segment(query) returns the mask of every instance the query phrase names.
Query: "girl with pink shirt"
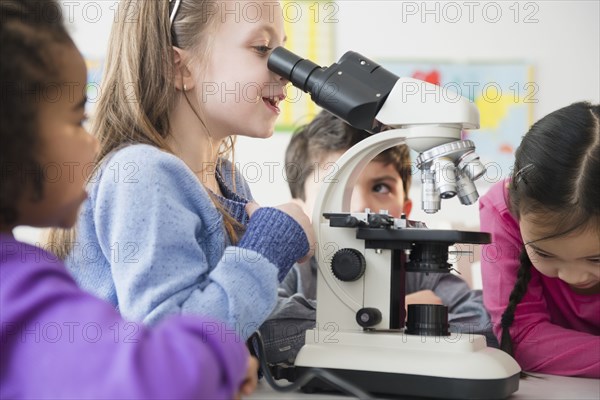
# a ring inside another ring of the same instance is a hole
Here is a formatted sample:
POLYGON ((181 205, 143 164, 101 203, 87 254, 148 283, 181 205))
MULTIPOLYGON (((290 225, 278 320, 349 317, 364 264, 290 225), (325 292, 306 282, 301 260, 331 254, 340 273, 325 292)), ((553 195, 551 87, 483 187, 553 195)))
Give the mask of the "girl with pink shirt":
POLYGON ((494 331, 501 343, 501 348, 514 356, 524 370, 560 375, 600 378, 600 106, 579 102, 553 112, 536 123, 524 137, 516 153, 513 176, 509 180, 498 183, 480 200, 481 230, 493 233, 493 243, 483 248, 482 263, 484 303, 492 318, 494 331))

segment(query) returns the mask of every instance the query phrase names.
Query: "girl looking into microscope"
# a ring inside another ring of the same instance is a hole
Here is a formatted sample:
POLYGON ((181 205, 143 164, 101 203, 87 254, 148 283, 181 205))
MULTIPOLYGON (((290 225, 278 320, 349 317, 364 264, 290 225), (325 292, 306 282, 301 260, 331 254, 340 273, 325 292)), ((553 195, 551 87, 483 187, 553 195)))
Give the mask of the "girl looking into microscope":
POLYGON ((600 126, 600 106, 579 102, 555 111, 534 124, 524 137, 516 153, 513 176, 507 181, 496 184, 480 201, 481 230, 493 233, 493 243, 485 247, 482 256, 482 270, 484 302, 491 315, 494 329, 503 349, 516 358, 523 370, 554 374, 600 378, 600 126))
POLYGON ((278 286, 294 263, 308 254, 312 231, 309 220, 298 205, 291 203, 272 208, 259 208, 252 200, 248 186, 227 158, 232 154, 234 134, 266 139, 272 135, 287 81, 267 69, 267 60, 272 49, 285 43, 282 12, 277 2, 257 2, 260 18, 249 19, 231 12, 238 3, 185 0, 142 1, 126 0, 120 3, 119 16, 112 29, 102 91, 91 130, 100 140, 99 167, 88 187, 90 197, 81 210, 76 242, 67 260, 68 267, 82 287, 109 301, 128 319, 153 324, 170 314, 203 314, 219 319, 245 339, 257 329, 275 306, 278 286))

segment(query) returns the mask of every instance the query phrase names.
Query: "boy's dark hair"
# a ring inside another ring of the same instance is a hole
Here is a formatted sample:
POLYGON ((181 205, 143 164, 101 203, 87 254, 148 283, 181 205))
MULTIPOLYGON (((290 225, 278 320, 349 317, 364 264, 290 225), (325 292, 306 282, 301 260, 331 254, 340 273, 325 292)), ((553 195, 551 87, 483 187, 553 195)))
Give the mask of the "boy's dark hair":
POLYGON ((40 150, 38 109, 43 99, 43 87, 57 78, 59 73, 54 54, 56 44, 67 44, 72 42, 63 24, 60 6, 53 0, 0 0, 0 168, 2 187, 0 194, 0 223, 12 225, 19 217, 15 206, 29 185, 33 190, 34 200, 42 197, 44 177, 43 169, 37 158, 40 150))
POLYGON ((73 44, 63 24, 60 6, 53 0, 1 0, 0 5, 0 143, 0 169, 2 184, 0 195, 0 222, 9 225, 15 223, 18 217, 16 204, 29 186, 33 189, 34 201, 42 197, 44 177, 43 169, 38 160, 41 144, 38 135, 39 126, 38 109, 44 97, 43 87, 59 76, 57 61, 53 55, 57 44, 73 44))
MULTIPOLYGON (((540 219, 534 222, 548 234, 546 239, 592 228, 599 229, 600 223, 600 105, 592 105, 586 102, 579 102, 555 111, 538 121, 524 137, 516 152, 513 173, 509 186, 507 201, 513 214, 518 217, 530 213, 535 213, 540 219)), ((513 322, 517 305, 526 293, 531 274, 532 263, 523 245, 520 258, 520 264, 515 285, 509 297, 509 301, 501 319, 502 334, 501 339, 501 348, 511 355, 514 353, 509 329, 513 322)))
MULTIPOLYGON (((287 181, 293 198, 306 200, 305 185, 306 180, 314 173, 315 164, 321 162, 328 154, 347 150, 367 137, 372 136, 368 132, 354 128, 327 111, 321 111, 311 122, 301 127, 294 133, 286 151, 285 158, 287 181)), ((411 164, 409 148, 405 145, 398 145, 387 150, 378 155, 374 160, 387 164, 393 164, 402 179, 405 198, 407 198, 411 182, 411 164)))

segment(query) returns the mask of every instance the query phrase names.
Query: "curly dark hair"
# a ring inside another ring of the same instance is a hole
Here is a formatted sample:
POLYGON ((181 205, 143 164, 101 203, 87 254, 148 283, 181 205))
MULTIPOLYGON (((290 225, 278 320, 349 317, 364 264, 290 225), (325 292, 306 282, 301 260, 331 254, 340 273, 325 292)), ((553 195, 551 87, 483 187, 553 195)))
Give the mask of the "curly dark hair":
POLYGON ((40 148, 40 141, 38 137, 38 109, 42 99, 44 86, 57 77, 59 72, 53 52, 57 44, 73 44, 63 24, 61 9, 55 0, 1 0, 0 6, 0 165, 2 188, 0 192, 0 222, 8 225, 16 223, 19 216, 15 205, 30 186, 33 190, 34 201, 42 198, 44 177, 43 169, 36 159, 40 148))

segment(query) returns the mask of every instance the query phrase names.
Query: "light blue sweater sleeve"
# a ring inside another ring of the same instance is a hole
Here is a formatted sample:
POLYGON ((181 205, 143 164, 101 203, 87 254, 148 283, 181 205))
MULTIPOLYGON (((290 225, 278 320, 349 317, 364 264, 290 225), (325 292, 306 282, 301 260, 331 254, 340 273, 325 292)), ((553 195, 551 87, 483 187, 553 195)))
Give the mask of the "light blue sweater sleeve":
MULTIPOLYGON (((95 235, 100 249, 107 262, 104 268, 109 268, 118 308, 125 318, 152 324, 169 314, 199 314, 218 318, 237 330, 245 339, 266 319, 276 302, 279 269, 262 253, 249 248, 233 246, 225 247, 226 239, 221 215, 196 177, 179 158, 150 146, 134 145, 120 150, 106 162, 90 193, 90 212, 87 232, 93 224, 91 238, 87 238, 83 228, 83 240, 93 240, 95 235)), ((73 271, 80 284, 93 292, 96 285, 106 287, 106 283, 93 281, 106 279, 107 273, 99 274, 77 265, 75 254, 73 271)))

